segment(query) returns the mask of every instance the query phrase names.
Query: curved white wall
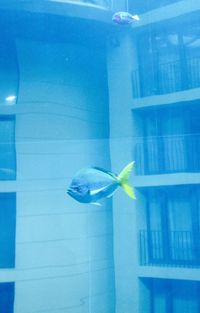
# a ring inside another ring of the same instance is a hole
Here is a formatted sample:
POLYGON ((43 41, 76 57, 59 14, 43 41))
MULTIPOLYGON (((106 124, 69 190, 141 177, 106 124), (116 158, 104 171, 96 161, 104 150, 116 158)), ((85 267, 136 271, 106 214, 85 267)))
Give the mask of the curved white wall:
POLYGON ((15 281, 15 313, 71 312, 76 313, 82 312, 109 313, 114 312, 114 282, 112 252, 112 218, 111 203, 106 201, 102 207, 97 207, 90 205, 82 205, 67 196, 66 189, 75 172, 82 167, 92 165, 110 168, 108 137, 108 106, 103 57, 102 50, 90 49, 77 44, 35 41, 18 38, 17 44, 20 78, 18 102, 10 111, 16 112, 16 142, 17 164, 17 181, 11 184, 10 189, 17 192, 16 268, 9 273, 9 279, 15 281))

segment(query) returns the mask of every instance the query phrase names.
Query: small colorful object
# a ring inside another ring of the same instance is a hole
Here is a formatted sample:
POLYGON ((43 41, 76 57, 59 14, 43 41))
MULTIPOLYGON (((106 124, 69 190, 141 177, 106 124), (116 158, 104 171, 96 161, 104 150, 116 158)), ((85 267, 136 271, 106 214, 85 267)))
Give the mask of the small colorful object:
POLYGON ((113 14, 112 20, 113 22, 121 25, 127 25, 132 24, 134 20, 137 21, 141 20, 140 19, 138 15, 133 15, 127 12, 117 12, 113 14))

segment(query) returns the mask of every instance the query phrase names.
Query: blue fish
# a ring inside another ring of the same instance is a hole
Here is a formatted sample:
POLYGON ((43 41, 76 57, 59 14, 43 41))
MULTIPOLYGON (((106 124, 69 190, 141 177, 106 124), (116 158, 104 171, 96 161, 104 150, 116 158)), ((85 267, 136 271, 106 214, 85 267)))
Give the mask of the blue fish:
POLYGON ((135 199, 135 195, 133 189, 129 183, 128 179, 133 168, 134 162, 131 162, 124 168, 118 176, 113 173, 97 167, 86 168, 79 171, 77 173, 73 178, 71 183, 68 189, 67 188, 67 193, 73 198, 78 201, 82 203, 93 203, 98 205, 99 203, 97 202, 99 199, 111 197, 118 187, 122 187, 123 190, 133 199, 135 199))
POLYGON ((138 15, 133 15, 127 12, 117 12, 113 15, 112 20, 112 21, 118 24, 123 25, 128 25, 132 23, 133 23, 134 20, 139 21, 140 19, 138 15))

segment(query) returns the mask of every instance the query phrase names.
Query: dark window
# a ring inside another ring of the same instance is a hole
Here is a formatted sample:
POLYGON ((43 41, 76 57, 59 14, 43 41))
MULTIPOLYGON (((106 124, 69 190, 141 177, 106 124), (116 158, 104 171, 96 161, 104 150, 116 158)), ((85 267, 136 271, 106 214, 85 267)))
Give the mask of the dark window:
POLYGON ((196 267, 200 267, 200 248, 198 239, 200 227, 199 220, 200 213, 199 196, 200 188, 195 186, 189 187, 178 187, 153 189, 151 188, 147 191, 145 191, 145 196, 148 200, 146 203, 146 230, 140 231, 140 248, 141 264, 146 265, 150 264, 154 265, 158 264, 164 266, 168 265, 173 266, 196 267))
POLYGON ((135 140, 134 155, 134 159, 137 165, 136 172, 137 175, 148 175, 183 172, 200 172, 200 161, 199 157, 200 151, 200 119, 198 106, 194 106, 189 102, 184 106, 178 106, 174 105, 170 108, 154 109, 146 110, 140 113, 140 117, 142 121, 141 134, 142 136, 135 140))
MULTIPOLYGON (((200 86, 200 43, 200 29, 197 23, 193 25, 186 23, 184 27, 177 25, 172 25, 167 27, 163 25, 162 29, 151 29, 138 36, 138 52, 139 68, 138 72, 139 80, 138 84, 138 78, 132 78, 133 90, 134 96, 139 96, 144 97, 154 95, 165 94, 175 92, 192 88, 196 88, 200 86)), ((135 72, 134 77, 137 76, 135 72)))
POLYGON ((14 283, 0 283, 0 312, 5 313, 13 313, 14 309, 13 310, 14 304, 14 283))
POLYGON ((149 290, 149 308, 144 312, 159 313, 178 313, 182 312, 193 313, 199 313, 199 303, 200 305, 199 296, 200 285, 199 282, 192 281, 176 280, 154 279, 146 279, 144 280, 149 290))
POLYGON ((15 141, 15 119, 14 117, 10 117, 4 116, 6 117, 0 117, 0 180, 14 180, 16 177, 16 162, 15 141))
POLYGON ((16 222, 16 194, 14 193, 0 193, 0 268, 13 268, 15 265, 15 242, 16 222))

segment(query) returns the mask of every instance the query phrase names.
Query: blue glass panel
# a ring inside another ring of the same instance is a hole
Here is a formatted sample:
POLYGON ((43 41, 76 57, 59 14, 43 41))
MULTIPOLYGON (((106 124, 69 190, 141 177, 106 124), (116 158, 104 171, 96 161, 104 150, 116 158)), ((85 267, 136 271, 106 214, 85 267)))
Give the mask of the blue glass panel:
POLYGON ((14 193, 0 193, 0 267, 3 268, 11 268, 15 266, 15 242, 16 220, 16 194, 14 193))
POLYGON ((13 312, 14 300, 14 283, 0 283, 0 312, 5 313, 11 313, 13 312))
POLYGON ((0 43, 0 105, 4 104, 8 105, 12 105, 16 103, 17 99, 18 89, 18 66, 16 49, 14 40, 12 40, 10 33, 4 33, 6 34, 1 34, 0 43))
POLYGON ((12 180, 16 178, 16 166, 15 145, 15 119, 12 117, 1 117, 0 120, 0 180, 12 180))

